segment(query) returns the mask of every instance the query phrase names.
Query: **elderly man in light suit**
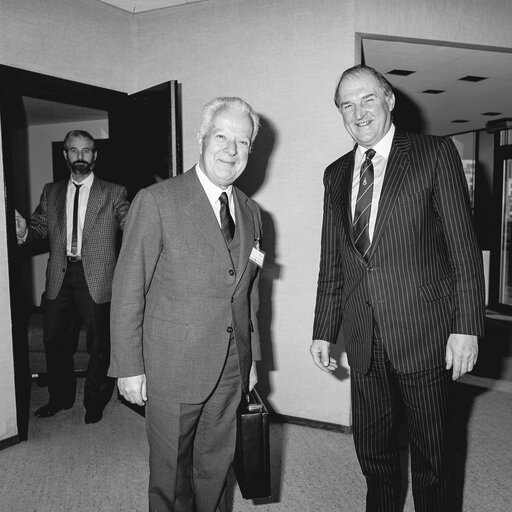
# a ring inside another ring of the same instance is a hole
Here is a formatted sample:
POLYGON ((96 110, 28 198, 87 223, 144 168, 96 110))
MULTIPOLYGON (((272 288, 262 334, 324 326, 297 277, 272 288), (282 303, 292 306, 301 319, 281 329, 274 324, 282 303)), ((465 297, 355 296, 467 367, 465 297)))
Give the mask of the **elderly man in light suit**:
POLYGON ((119 391, 130 402, 146 406, 147 429, 150 453, 149 511, 214 512, 223 500, 227 474, 234 457, 236 433, 236 411, 243 391, 251 390, 257 380, 255 362, 260 356, 257 323, 259 267, 262 255, 259 246, 261 235, 261 217, 257 205, 232 184, 244 170, 259 124, 258 116, 247 103, 238 98, 217 98, 206 105, 202 111, 199 139, 200 158, 197 165, 184 174, 139 191, 130 210, 113 286, 113 301, 111 318, 112 356, 109 374, 118 378, 119 391))

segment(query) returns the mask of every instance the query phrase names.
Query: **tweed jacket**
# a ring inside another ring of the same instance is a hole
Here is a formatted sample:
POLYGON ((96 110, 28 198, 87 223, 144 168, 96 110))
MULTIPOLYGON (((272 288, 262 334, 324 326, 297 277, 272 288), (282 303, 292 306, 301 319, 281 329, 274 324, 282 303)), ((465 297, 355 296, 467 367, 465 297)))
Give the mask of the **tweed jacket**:
POLYGON ((109 376, 124 377, 146 374, 148 397, 184 403, 200 403, 208 397, 222 372, 230 337, 234 336, 238 354, 242 385, 247 388, 251 362, 260 358, 257 316, 259 267, 248 257, 261 238, 261 217, 257 204, 233 186, 236 227, 240 237, 239 261, 232 261, 214 212, 193 168, 186 173, 141 190, 134 200, 129 213, 119 260, 114 277, 111 317, 111 361, 109 376))
MULTIPOLYGON (((81 253, 85 277, 92 299, 97 303, 109 302, 111 298, 111 288, 117 254, 116 250, 117 234, 119 229, 123 229, 129 206, 125 187, 102 180, 95 176, 89 195, 83 229, 81 253)), ((69 179, 44 185, 39 204, 30 218, 26 243, 48 237, 49 243, 49 256, 46 274, 46 298, 52 300, 56 298, 62 285, 67 266, 66 251, 66 193, 69 179)))
POLYGON ((417 372, 444 364, 446 345, 450 332, 483 336, 484 314, 484 285, 482 259, 473 226, 466 181, 460 159, 450 138, 416 135, 396 130, 386 169, 372 243, 366 261, 355 247, 352 231, 351 194, 355 149, 334 162, 325 171, 324 218, 322 232, 322 246, 313 337, 335 343, 341 330, 350 366, 357 371, 366 372, 370 365, 372 338, 376 321, 391 363, 400 372, 417 372))

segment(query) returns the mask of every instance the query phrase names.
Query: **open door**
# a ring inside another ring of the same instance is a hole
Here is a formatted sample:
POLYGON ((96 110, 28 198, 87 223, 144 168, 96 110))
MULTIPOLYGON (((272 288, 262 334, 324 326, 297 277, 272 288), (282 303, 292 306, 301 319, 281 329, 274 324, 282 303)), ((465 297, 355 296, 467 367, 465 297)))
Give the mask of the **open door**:
MULTIPOLYGON (((181 128, 181 119, 177 101, 178 95, 178 85, 176 81, 170 81, 161 84, 126 97, 122 112, 116 112, 109 119, 110 124, 111 138, 115 138, 114 145, 120 144, 118 150, 125 160, 126 167, 118 167, 117 171, 124 174, 124 183, 128 188, 130 199, 139 190, 161 180, 182 173, 181 128), (119 139, 117 134, 123 134, 119 139)), ((120 175, 116 182, 123 183, 120 175)))
POLYGON ((20 274, 20 255, 16 240, 14 220, 15 194, 13 174, 13 131, 23 96, 105 111, 108 116, 108 143, 112 157, 108 172, 104 177, 127 187, 131 199, 139 189, 157 181, 182 172, 181 153, 181 123, 177 82, 168 82, 130 96, 124 93, 83 84, 0 65, 0 109, 6 205, 6 223, 9 275, 9 289, 0 293, 10 294, 16 399, 16 412, 19 440, 27 440, 30 400, 30 373, 27 330, 29 310, 25 297, 21 297, 19 284, 20 274))

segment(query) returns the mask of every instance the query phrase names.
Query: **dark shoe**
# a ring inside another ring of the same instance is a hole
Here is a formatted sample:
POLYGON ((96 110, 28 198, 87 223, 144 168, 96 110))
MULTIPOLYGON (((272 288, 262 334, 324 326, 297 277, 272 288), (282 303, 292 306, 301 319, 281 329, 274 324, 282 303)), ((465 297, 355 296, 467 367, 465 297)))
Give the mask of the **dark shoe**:
POLYGON ((46 418, 54 416, 58 412, 64 409, 70 409, 73 405, 66 406, 60 405, 56 405, 49 403, 41 407, 36 410, 34 414, 38 417, 42 418, 46 418))
POLYGON ((99 422, 102 419, 103 413, 101 410, 90 409, 92 410, 87 410, 85 416, 85 423, 87 424, 91 424, 99 422))

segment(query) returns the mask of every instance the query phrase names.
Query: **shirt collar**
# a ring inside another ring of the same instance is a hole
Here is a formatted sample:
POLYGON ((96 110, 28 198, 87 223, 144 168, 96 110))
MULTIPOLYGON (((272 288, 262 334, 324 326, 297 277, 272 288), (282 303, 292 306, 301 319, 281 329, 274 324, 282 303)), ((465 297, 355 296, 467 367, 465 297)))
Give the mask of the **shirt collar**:
POLYGON ((84 185, 86 188, 90 189, 92 186, 95 177, 93 172, 91 172, 86 178, 79 183, 73 180, 74 179, 70 176, 69 184, 71 185, 73 183, 79 185, 84 185))
MULTIPOLYGON (((386 160, 388 159, 391 149, 393 138, 394 138, 395 128, 394 124, 391 124, 390 128, 386 134, 373 148, 378 155, 382 156, 386 160)), ((369 148, 365 148, 358 145, 357 150, 359 154, 360 158, 362 158, 364 154, 369 148)))
POLYGON ((195 167, 196 173, 203 188, 211 204, 214 205, 219 198, 222 192, 227 192, 228 200, 231 204, 231 199, 233 186, 231 184, 227 189, 223 189, 212 183, 205 173, 202 170, 198 162, 195 167))

